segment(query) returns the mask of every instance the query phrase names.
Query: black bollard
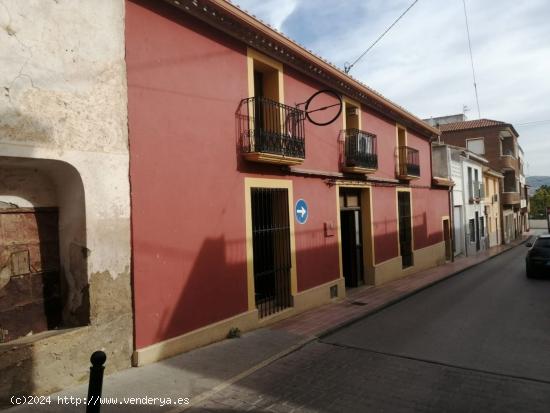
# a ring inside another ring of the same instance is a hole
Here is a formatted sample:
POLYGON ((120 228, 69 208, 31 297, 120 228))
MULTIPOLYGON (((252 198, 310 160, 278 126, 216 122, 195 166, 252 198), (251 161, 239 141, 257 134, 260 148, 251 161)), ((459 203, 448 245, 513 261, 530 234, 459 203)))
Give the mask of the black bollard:
POLYGON ((102 388, 104 369, 104 364, 106 360, 106 354, 102 351, 96 351, 91 356, 90 360, 92 364, 90 368, 90 375, 88 392, 86 413, 100 413, 100 399, 102 392, 102 388))

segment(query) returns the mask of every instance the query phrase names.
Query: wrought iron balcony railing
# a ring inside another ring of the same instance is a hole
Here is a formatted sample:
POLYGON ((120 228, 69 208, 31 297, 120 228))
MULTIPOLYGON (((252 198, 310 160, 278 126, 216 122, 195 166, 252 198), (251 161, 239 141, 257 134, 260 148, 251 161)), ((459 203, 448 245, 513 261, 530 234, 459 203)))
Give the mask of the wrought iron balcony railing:
POLYGON ((305 159, 305 115, 303 111, 262 97, 243 98, 237 113, 239 141, 241 151, 247 159, 262 162, 285 164, 299 164, 305 159))
POLYGON ((483 183, 478 181, 474 181, 470 189, 470 203, 478 202, 485 197, 485 190, 484 185, 483 183))
POLYGON ((419 150, 406 146, 398 146, 398 177, 404 179, 409 179, 413 178, 420 177, 419 150))
POLYGON ((362 173, 374 172, 378 168, 377 145, 376 135, 357 129, 348 129, 344 131, 345 137, 342 150, 342 166, 344 171, 362 173))

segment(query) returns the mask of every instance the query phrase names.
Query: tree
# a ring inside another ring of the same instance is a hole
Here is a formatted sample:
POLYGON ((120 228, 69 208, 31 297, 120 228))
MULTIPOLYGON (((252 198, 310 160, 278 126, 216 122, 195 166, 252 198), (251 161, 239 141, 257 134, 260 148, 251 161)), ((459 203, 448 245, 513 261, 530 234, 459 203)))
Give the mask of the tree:
POLYGON ((550 186, 546 185, 543 185, 537 189, 535 193, 530 199, 530 218, 535 219, 546 219, 546 207, 550 207, 550 186))

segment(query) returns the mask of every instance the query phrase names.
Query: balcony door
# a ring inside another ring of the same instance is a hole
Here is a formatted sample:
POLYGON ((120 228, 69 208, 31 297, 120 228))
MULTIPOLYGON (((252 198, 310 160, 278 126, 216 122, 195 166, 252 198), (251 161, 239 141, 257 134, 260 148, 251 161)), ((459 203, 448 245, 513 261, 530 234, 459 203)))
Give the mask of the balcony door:
POLYGON ((277 69, 255 61, 253 74, 254 76, 254 136, 255 150, 259 152, 273 153, 278 154, 283 152, 283 142, 281 139, 281 110, 278 104, 280 98, 278 73, 277 69))

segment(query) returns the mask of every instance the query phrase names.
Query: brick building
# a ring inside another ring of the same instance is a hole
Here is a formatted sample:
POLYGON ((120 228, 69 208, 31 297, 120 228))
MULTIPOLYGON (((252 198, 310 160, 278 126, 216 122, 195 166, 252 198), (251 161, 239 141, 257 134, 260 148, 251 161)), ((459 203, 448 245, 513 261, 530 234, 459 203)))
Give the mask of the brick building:
POLYGON ((526 194, 524 185, 523 164, 521 157, 521 149, 518 143, 519 134, 511 124, 505 122, 486 119, 446 123, 440 118, 436 119, 440 119, 441 141, 453 145, 463 147, 486 158, 489 162, 490 167, 503 175, 500 191, 502 238, 503 243, 507 243, 521 235, 528 227, 526 194))

